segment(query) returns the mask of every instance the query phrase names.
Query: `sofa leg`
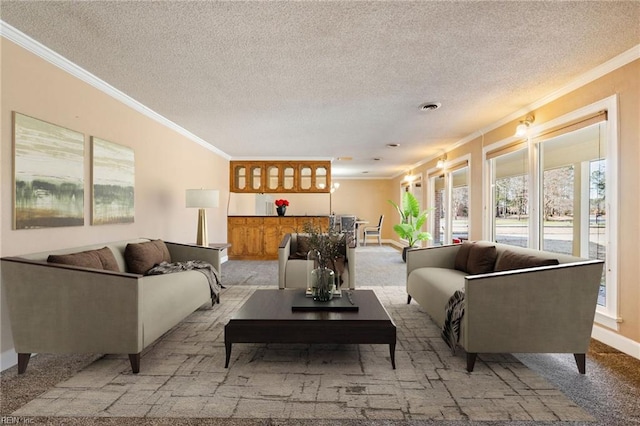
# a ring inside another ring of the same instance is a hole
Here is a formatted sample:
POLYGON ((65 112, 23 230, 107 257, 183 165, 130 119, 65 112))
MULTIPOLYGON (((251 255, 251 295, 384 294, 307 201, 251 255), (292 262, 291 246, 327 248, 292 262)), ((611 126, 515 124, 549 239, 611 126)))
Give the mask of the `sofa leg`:
POLYGON ((136 353, 138 354, 129 354, 129 358, 133 374, 138 374, 140 370, 140 360, 141 356, 140 353, 136 353))
POLYGON ((18 374, 22 374, 26 371, 31 355, 31 353, 18 353, 18 374))
POLYGON ((477 356, 477 353, 467 353, 467 370, 468 372, 472 372, 474 368, 477 356))
POLYGON ((412 298, 409 294, 407 297, 407 304, 410 304, 412 299, 412 298))
POLYGON ((586 355, 583 353, 579 354, 574 354, 574 357, 580 374, 585 374, 586 370, 586 355))

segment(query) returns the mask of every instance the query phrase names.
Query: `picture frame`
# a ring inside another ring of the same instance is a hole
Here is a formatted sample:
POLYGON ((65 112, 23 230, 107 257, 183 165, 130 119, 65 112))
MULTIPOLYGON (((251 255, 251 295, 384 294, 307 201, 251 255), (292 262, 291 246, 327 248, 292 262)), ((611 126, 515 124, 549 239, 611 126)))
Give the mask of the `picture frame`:
POLYGON ((92 135, 91 140, 92 164, 91 172, 92 182, 92 208, 91 225, 97 225, 133 223, 135 214, 135 156, 132 148, 105 140, 92 135))
POLYGON ((84 134, 26 115, 13 111, 13 132, 14 204, 13 229, 32 229, 53 227, 84 226, 84 134))

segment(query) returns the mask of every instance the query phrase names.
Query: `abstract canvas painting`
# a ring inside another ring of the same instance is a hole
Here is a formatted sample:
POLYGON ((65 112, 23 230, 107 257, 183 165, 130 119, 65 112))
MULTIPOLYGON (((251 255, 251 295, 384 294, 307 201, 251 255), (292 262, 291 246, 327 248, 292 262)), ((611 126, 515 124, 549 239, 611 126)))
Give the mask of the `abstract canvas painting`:
POLYGON ((14 112, 14 156, 15 190, 14 229, 27 229, 51 227, 76 226, 84 226, 84 134, 14 112))
POLYGON ((93 204, 92 225, 124 223, 132 223, 134 219, 134 152, 132 148, 113 143, 96 137, 92 137, 92 172, 93 204))

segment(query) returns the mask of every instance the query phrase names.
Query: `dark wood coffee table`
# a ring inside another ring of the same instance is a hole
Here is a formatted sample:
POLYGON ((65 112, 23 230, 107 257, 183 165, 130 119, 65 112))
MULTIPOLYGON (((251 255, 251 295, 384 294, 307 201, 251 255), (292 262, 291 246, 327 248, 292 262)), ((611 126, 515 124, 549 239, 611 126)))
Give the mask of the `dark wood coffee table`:
POLYGON ((225 368, 228 367, 233 343, 291 343, 362 344, 388 344, 392 366, 395 370, 396 326, 372 290, 352 290, 353 303, 358 306, 358 311, 292 311, 292 306, 304 296, 304 290, 294 289, 269 289, 267 290, 256 290, 230 320, 225 327, 225 341, 226 353, 225 368))

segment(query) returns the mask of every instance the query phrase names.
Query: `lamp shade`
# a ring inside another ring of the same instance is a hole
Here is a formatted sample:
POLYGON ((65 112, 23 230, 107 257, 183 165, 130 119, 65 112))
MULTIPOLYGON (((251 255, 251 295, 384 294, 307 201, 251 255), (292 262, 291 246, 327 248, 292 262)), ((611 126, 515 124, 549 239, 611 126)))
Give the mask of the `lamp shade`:
POLYGON ((516 128, 515 136, 522 137, 520 136, 525 136, 527 132, 528 126, 526 123, 520 123, 516 128))
POLYGON ((219 206, 219 190, 205 189, 187 189, 186 192, 186 207, 191 208, 215 208, 219 206))

